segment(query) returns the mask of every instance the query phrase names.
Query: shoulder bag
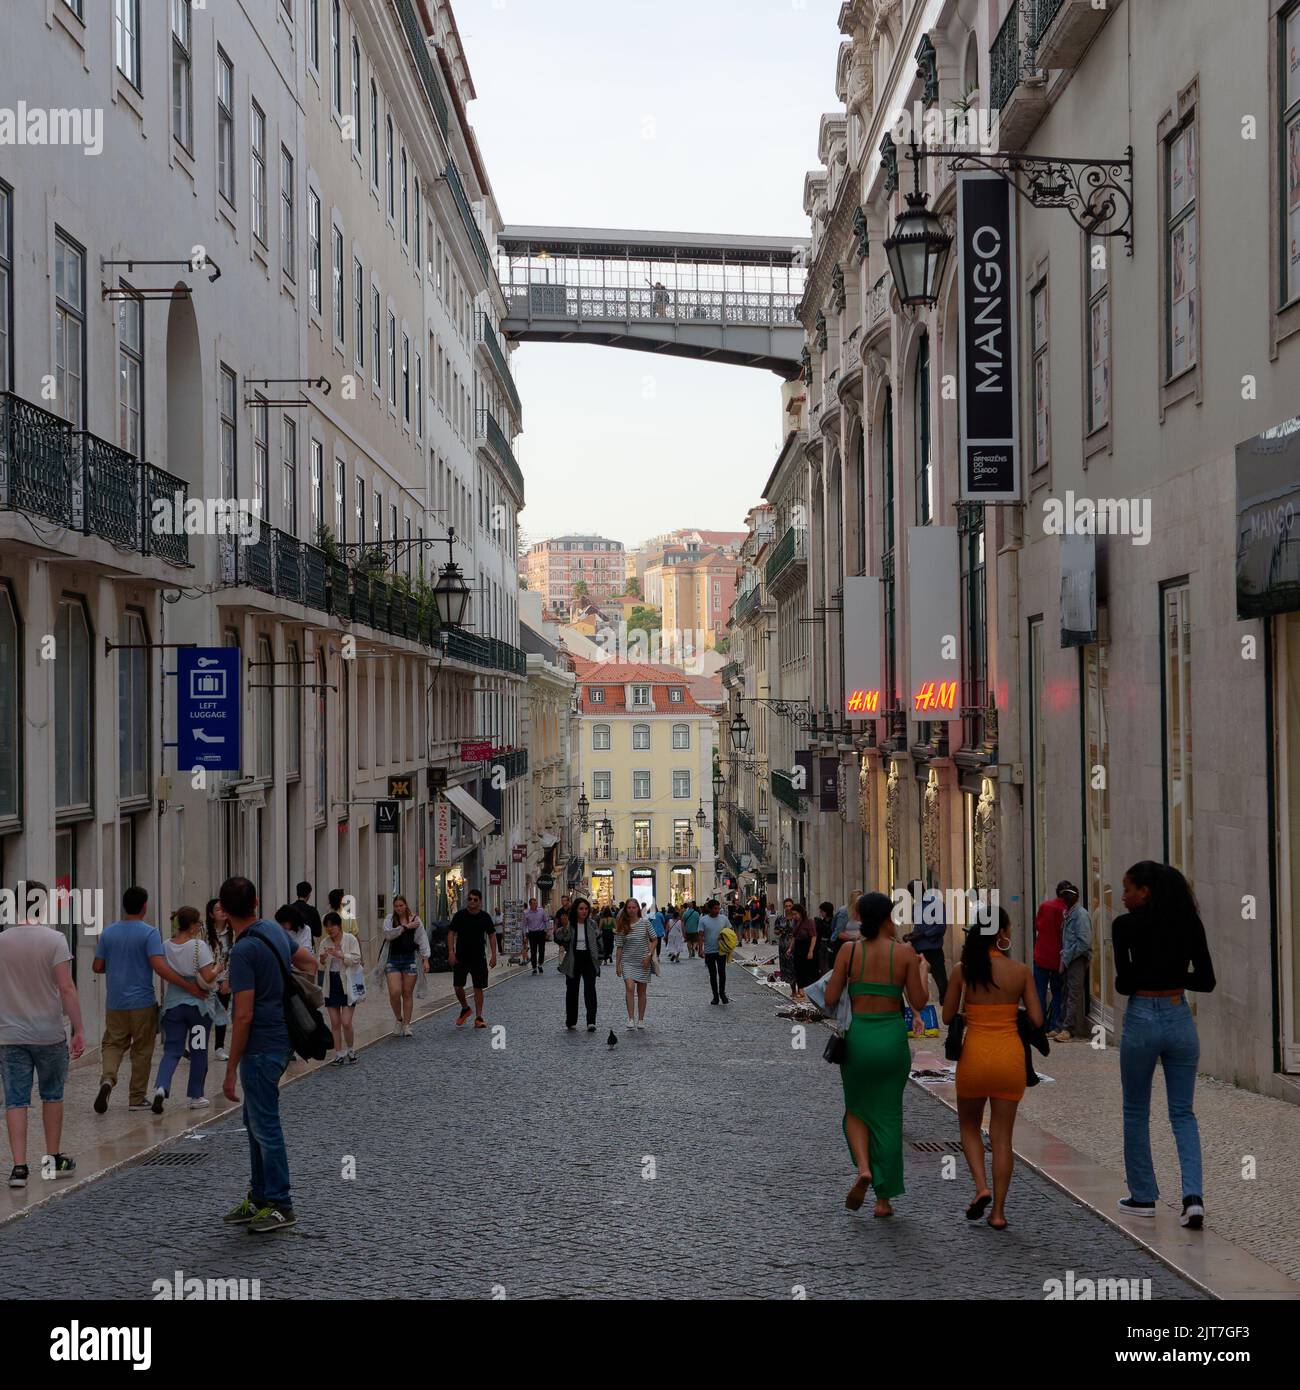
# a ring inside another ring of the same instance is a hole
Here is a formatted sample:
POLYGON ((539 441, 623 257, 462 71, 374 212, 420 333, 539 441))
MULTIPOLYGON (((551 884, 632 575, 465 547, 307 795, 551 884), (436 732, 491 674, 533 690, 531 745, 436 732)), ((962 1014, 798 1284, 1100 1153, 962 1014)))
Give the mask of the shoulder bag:
POLYGON ((960 1007, 964 1002, 964 981, 963 983, 962 998, 959 1002, 959 1009, 949 1024, 944 1046, 944 1055, 947 1060, 955 1062, 960 1060, 964 1039, 965 1023, 964 1014, 960 1007))
MULTIPOLYGON (((847 1049, 845 1033, 833 1026, 832 1035, 828 1040, 823 1052, 823 1061, 839 1065, 844 1063, 847 1049)), ((849 1002, 848 1016, 851 1024, 852 1011, 849 993, 849 983, 852 978, 852 969, 854 949, 851 953, 843 993, 836 1013, 837 1021, 843 1017, 843 1004, 849 1002)), ((822 986, 822 1000, 824 1005, 824 990, 827 980, 816 982, 822 986)))
POLYGON ((304 1060, 323 1060, 333 1043, 332 1034, 317 1007, 311 1003, 304 990, 298 973, 289 969, 270 941, 255 929, 249 928, 246 934, 264 945, 271 953, 281 973, 283 984, 283 1003, 285 1022, 293 1051, 304 1060))

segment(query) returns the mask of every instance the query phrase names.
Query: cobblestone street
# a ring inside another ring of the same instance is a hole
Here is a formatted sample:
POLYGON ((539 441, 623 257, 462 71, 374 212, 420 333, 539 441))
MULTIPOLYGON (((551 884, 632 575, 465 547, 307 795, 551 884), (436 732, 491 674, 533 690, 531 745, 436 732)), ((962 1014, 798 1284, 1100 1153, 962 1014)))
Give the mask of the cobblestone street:
POLYGON ((261 1298, 494 1296, 792 1297, 800 1285, 811 1298, 862 1296, 1043 1299, 1045 1280, 1067 1276, 1150 1280, 1153 1299, 1195 1298, 1198 1291, 1024 1166, 1014 1177, 1005 1234, 962 1219, 969 1181, 959 1154, 953 1182, 942 1178, 943 1154, 912 1147, 957 1139, 954 1118, 938 1101, 910 1086, 906 1095, 907 1191, 890 1222, 843 1209, 852 1171, 840 1131, 839 1075, 820 1059, 825 1033, 809 1029, 806 1050, 792 1048, 790 1024, 773 1016, 779 1001, 743 971, 734 971, 731 1006, 711 1008, 702 962, 667 963, 651 989, 650 1030, 626 1035, 621 986, 608 966, 601 977, 598 1033, 563 1031, 563 982, 551 961, 544 976, 517 975, 488 991, 488 1032, 456 1027, 451 1009, 417 1024, 414 1040, 388 1039, 364 1049, 357 1067, 319 1071, 282 1092, 299 1225, 278 1237, 257 1238, 218 1219, 245 1191, 248 1152, 235 1115, 0 1229, 0 1278, 15 1297, 148 1298, 156 1278, 258 1278, 261 1298), (355 1181, 342 1176, 355 1158, 355 1181))

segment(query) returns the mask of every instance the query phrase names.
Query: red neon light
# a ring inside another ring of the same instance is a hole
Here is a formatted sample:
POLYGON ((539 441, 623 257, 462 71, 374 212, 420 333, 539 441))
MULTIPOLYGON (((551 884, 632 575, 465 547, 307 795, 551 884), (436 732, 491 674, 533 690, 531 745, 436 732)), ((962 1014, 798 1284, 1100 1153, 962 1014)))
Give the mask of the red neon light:
POLYGON ((936 682, 927 680, 914 694, 914 711, 919 712, 929 712, 937 710, 956 711, 957 681, 936 682))
POLYGON ((880 695, 880 690, 859 690, 850 693, 846 701, 846 712, 852 714, 875 714, 879 711, 880 695))

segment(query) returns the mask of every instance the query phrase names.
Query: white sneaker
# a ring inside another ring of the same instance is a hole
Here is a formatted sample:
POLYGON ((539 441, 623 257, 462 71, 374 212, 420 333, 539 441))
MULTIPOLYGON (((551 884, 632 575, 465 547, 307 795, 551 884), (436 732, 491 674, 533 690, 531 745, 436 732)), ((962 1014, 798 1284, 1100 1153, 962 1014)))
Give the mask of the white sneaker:
POLYGON ((394 1036, 403 1036, 403 1022, 399 1019, 395 1021, 393 1032, 394 1036))
POLYGON ((215 1051, 215 1057, 220 1060, 228 1060, 229 1056, 228 1050, 222 1046, 215 1051))
POLYGON ((648 1027, 646 1020, 642 1019, 638 1021, 638 1030, 645 1031, 648 1027))
POLYGON ((636 1021, 632 1019, 629 1019, 626 1025, 626 1030, 628 1033, 632 1033, 636 1031, 637 1027, 636 1021))
POLYGON ((404 1026, 403 1035, 408 1038, 413 1037, 413 1030, 410 1024, 404 1026))
POLYGON ((189 1100, 189 1109, 194 1110, 206 1108, 210 1108, 211 1102, 206 1096, 201 1098, 193 1098, 189 1100))

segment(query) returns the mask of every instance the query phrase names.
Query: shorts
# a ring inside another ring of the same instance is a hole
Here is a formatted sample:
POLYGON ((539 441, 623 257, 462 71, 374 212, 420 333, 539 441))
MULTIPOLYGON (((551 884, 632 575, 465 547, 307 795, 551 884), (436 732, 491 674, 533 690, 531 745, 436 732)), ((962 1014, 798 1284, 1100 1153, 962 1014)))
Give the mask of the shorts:
POLYGON ((40 1101, 47 1103, 62 1102, 69 1065, 69 1050, 65 1041, 45 1045, 8 1044, 0 1045, 0 1070, 3 1076, 6 1109, 26 1108, 30 1106, 33 1074, 38 1082, 40 1101))
POLYGON ((395 961, 389 960, 385 966, 385 974, 418 975, 417 965, 414 960, 409 961, 401 960, 395 961))
POLYGON ((459 957, 453 969, 453 985, 457 988, 463 988, 468 977, 472 978, 474 989, 484 989, 488 986, 489 970, 486 958, 482 957, 475 960, 467 961, 459 957))
POLYGON ((347 997, 347 991, 344 984, 341 972, 335 971, 329 971, 329 988, 324 1001, 324 1006, 328 1008, 342 1008, 353 1007, 347 997))

